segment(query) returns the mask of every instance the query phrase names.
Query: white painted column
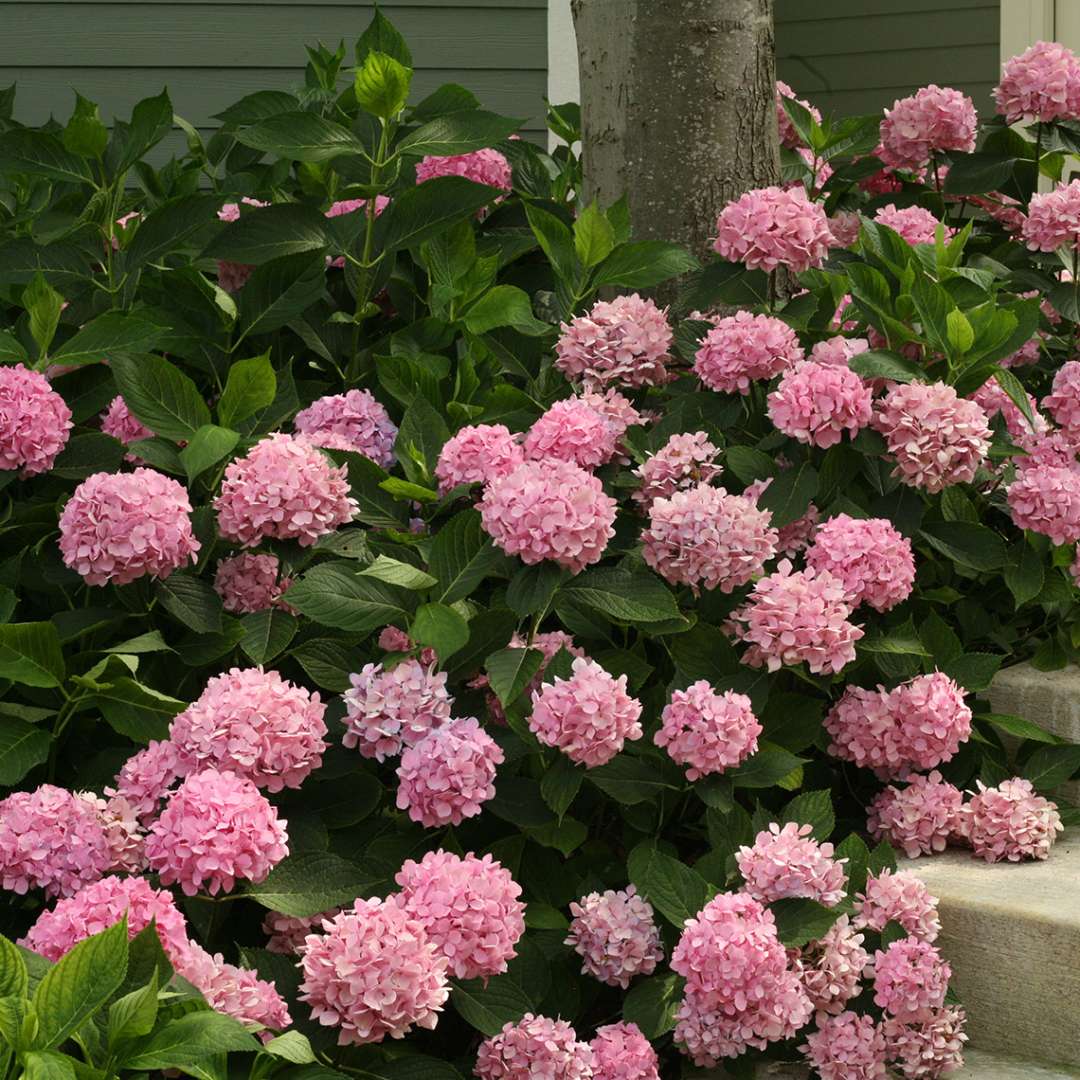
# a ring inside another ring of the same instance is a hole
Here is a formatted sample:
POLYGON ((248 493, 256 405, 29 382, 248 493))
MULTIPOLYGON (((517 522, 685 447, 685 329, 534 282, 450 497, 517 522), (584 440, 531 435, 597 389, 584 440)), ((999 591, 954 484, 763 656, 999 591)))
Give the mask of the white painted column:
POLYGON ((1056 11, 1073 4, 1075 0, 1026 0, 1000 0, 1000 57, 1002 62, 1022 52, 1036 41, 1043 40, 1049 41, 1056 40, 1055 33, 1056 11))
MULTIPOLYGON (((580 85, 576 41, 569 0, 548 0, 548 69, 547 90, 548 100, 554 105, 580 101, 580 85)), ((549 134, 549 150, 559 142, 553 134, 549 134)))

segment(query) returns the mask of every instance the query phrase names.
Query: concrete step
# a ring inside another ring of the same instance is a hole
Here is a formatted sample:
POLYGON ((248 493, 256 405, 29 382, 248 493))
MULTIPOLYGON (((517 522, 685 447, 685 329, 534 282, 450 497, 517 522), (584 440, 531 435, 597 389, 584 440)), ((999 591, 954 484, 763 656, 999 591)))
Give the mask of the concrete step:
MULTIPOLYGON (((1025 663, 1002 669, 994 679, 987 696, 994 712, 1020 716, 1071 742, 1080 743, 1080 667, 1071 665, 1059 671, 1041 672, 1025 663)), ((1074 805, 1080 805, 1080 780, 1062 786, 1060 795, 1074 805)))
MULTIPOLYGON (((996 1055, 976 1050, 968 1050, 965 1055, 965 1063, 962 1069, 948 1074, 946 1080, 1079 1080, 1080 1071, 1068 1068, 1038 1065, 1020 1059, 996 1055)), ((807 1066, 800 1064, 773 1064, 759 1065, 754 1080, 810 1080, 811 1074, 807 1066)), ((710 1080, 727 1080, 730 1074, 722 1070, 713 1070, 699 1075, 710 1080)))
POLYGON ((961 849, 901 863, 919 875, 938 899, 943 930, 938 944, 954 969, 953 986, 967 1009, 970 1046, 981 1053, 997 1054, 1080 1070, 1080 834, 1070 829, 1054 847, 1050 859, 1040 862, 987 864, 961 849))

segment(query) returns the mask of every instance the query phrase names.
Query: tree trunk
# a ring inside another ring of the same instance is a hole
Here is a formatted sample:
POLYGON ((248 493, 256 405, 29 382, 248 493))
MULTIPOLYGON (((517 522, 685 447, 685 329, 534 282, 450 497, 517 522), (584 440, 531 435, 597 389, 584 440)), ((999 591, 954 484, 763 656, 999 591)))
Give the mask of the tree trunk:
POLYGON ((572 0, 581 78, 585 196, 607 206, 627 194, 635 239, 658 239, 684 244, 699 256, 709 250, 719 209, 746 190, 776 183, 779 178, 779 151, 774 99, 775 73, 772 0, 572 0))

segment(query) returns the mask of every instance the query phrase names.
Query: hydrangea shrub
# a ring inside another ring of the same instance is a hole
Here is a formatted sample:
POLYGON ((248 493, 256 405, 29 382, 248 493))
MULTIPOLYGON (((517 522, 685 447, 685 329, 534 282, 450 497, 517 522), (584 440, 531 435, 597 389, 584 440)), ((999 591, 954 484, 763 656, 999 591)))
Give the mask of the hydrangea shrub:
MULTIPOLYGON (((1025 719, 993 713, 984 695, 1000 666, 1027 660, 1046 670, 1080 659, 1080 359, 1080 185, 1064 172, 1080 141, 1080 61, 1045 43, 1008 62, 992 102, 930 85, 877 117, 828 118, 778 84, 783 181, 718 208, 714 254, 703 262, 673 245, 632 239, 627 207, 576 203, 581 164, 565 146, 547 155, 459 85, 412 97, 408 43, 378 14, 354 50, 311 49, 303 88, 252 93, 222 113, 220 131, 156 168, 152 152, 174 121, 167 93, 144 101, 110 131, 83 97, 68 122, 25 128, 0 96, 0 783, 0 988, 26 1023, 0 1025, 0 1050, 32 1073, 78 1049, 81 1071, 225 1076, 224 1052, 249 1057, 252 1077, 303 1070, 404 1080, 422 1069, 442 1079, 654 1080, 690 1064, 749 1072, 760 1059, 808 1061, 822 1078, 944 1076, 963 1058, 965 1009, 951 992, 936 900, 900 858, 930 858, 952 845, 990 863, 1052 858, 1055 838, 1079 817, 1056 793, 1080 768, 1080 752, 1025 719)), ((548 124, 569 146, 579 137, 576 107, 550 107, 548 124)))

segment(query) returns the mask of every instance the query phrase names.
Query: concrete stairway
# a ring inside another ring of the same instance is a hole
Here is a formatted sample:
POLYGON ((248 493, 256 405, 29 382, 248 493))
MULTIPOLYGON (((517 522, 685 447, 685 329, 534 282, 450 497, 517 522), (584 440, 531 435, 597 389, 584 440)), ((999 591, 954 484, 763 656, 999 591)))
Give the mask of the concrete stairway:
MULTIPOLYGON (((947 1075, 947 1080, 1077 1080, 1080 1076, 1080 1071, 1035 1065, 1016 1059, 993 1055, 978 1051, 968 1051, 965 1066, 960 1070, 947 1075)), ((808 1080, 810 1072, 806 1066, 773 1064, 759 1067, 754 1080, 808 1080)), ((705 1073, 712 1080, 722 1080, 729 1075, 722 1070, 705 1073)))

